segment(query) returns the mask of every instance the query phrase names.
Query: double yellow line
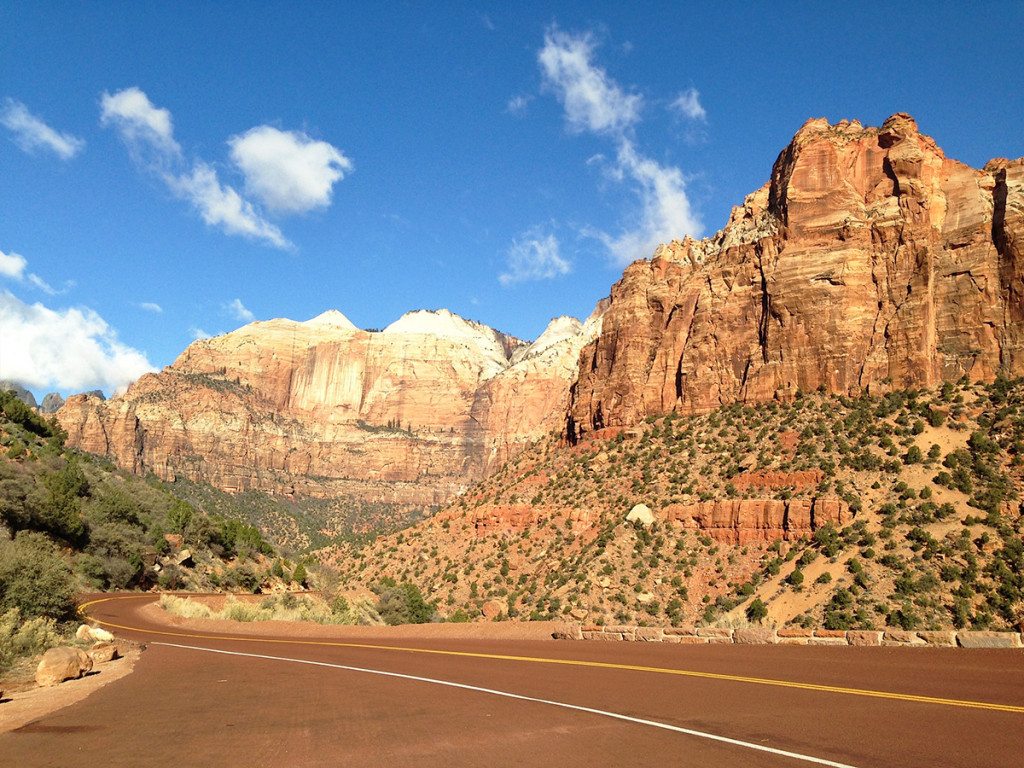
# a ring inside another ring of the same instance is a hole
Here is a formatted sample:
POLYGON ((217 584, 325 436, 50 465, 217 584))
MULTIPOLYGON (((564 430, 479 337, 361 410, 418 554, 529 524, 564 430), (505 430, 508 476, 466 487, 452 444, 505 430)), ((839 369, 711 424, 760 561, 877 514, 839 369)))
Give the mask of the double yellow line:
POLYGON ((298 640, 192 633, 147 629, 118 624, 97 619, 88 615, 87 608, 109 601, 148 598, 152 595, 124 595, 101 598, 79 605, 80 614, 103 626, 145 634, 197 639, 270 644, 297 645, 395 651, 399 652, 570 666, 641 672, 770 686, 776 687, 954 707, 1020 714, 1024 714, 1024 706, 945 698, 903 693, 790 681, 720 673, 585 660, 524 656, 335 641, 298 640))

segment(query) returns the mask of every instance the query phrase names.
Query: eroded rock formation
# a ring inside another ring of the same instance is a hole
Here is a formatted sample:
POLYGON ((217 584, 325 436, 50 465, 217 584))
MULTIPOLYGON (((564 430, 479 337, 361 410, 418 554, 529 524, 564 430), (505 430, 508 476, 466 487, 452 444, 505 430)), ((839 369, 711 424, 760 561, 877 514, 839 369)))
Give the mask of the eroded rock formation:
POLYGON ((125 394, 105 402, 90 396, 72 396, 57 415, 73 446, 112 457, 121 466, 140 473, 150 471, 165 479, 183 478, 206 481, 228 491, 257 489, 274 493, 325 496, 345 494, 405 504, 439 504, 522 445, 562 426, 580 348, 595 336, 599 319, 593 317, 586 326, 569 318, 559 318, 531 345, 445 312, 410 312, 381 332, 359 331, 340 312, 332 311, 306 322, 279 320, 253 323, 229 334, 195 342, 166 370, 141 377, 125 394))
POLYGON ((592 431, 636 423, 649 414, 672 411, 700 412, 731 402, 760 402, 822 387, 831 392, 925 386, 966 376, 976 380, 991 379, 1000 368, 1017 375, 1024 373, 1024 160, 993 160, 979 171, 949 158, 906 114, 895 114, 878 129, 844 121, 832 126, 822 119, 808 121, 776 161, 770 181, 735 209, 727 226, 710 239, 677 241, 660 247, 652 260, 633 263, 614 287, 599 339, 583 353, 567 426, 572 440, 592 431))

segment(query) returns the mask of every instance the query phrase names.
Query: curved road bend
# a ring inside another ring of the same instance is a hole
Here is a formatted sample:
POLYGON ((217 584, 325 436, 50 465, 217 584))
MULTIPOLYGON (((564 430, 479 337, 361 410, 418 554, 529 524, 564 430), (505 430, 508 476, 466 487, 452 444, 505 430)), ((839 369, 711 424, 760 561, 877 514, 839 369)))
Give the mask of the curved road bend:
POLYGON ((194 633, 138 615, 152 595, 132 595, 89 604, 88 615, 123 636, 149 645, 132 674, 83 700, 0 738, 0 765, 25 767, 91 764, 110 766, 397 766, 487 766, 812 766, 939 766, 1002 767, 1021 764, 1024 739, 1024 652, 938 649, 706 646, 526 641, 443 640, 349 637, 339 628, 336 640, 194 633))

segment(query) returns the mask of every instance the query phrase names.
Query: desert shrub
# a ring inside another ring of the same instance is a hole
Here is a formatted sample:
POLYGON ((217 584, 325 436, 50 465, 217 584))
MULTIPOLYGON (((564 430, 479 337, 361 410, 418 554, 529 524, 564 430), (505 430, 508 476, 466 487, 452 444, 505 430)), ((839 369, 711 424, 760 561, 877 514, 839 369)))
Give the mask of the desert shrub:
POLYGON ((61 639, 55 623, 52 618, 38 617, 24 619, 19 608, 11 608, 0 615, 0 671, 7 669, 20 657, 36 655, 60 643, 61 639))
POLYGON ((18 534, 13 541, 5 542, 0 541, 0 610, 5 612, 15 608, 26 618, 41 616, 59 620, 68 619, 74 615, 74 584, 70 569, 52 542, 41 534, 24 531, 18 534))
POLYGON ((171 614, 182 618, 191 619, 212 618, 214 614, 212 610, 204 604, 194 600, 170 595, 161 595, 159 602, 161 608, 171 614))
POLYGON ((381 584, 375 590, 378 597, 376 609, 382 619, 389 625, 427 623, 433 620, 435 615, 434 606, 427 602, 416 585, 406 582, 395 584, 392 580, 390 585, 383 579, 381 584))
POLYGON ((220 613, 219 618, 243 622, 249 622, 268 619, 269 615, 259 605, 252 603, 240 601, 229 596, 224 607, 220 613))
POLYGON ((747 607, 745 611, 746 618, 753 623, 761 623, 767 617, 768 613, 767 608, 763 601, 759 598, 755 598, 747 607))

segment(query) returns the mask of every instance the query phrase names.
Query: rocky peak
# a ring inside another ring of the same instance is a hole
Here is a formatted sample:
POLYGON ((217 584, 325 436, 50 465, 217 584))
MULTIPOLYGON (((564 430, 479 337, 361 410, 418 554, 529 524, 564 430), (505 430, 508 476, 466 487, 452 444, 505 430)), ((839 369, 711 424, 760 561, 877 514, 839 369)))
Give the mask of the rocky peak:
POLYGON ((315 317, 304 322, 303 325, 314 327, 320 327, 324 326, 338 328, 355 331, 358 328, 342 313, 334 308, 326 311, 315 317))

